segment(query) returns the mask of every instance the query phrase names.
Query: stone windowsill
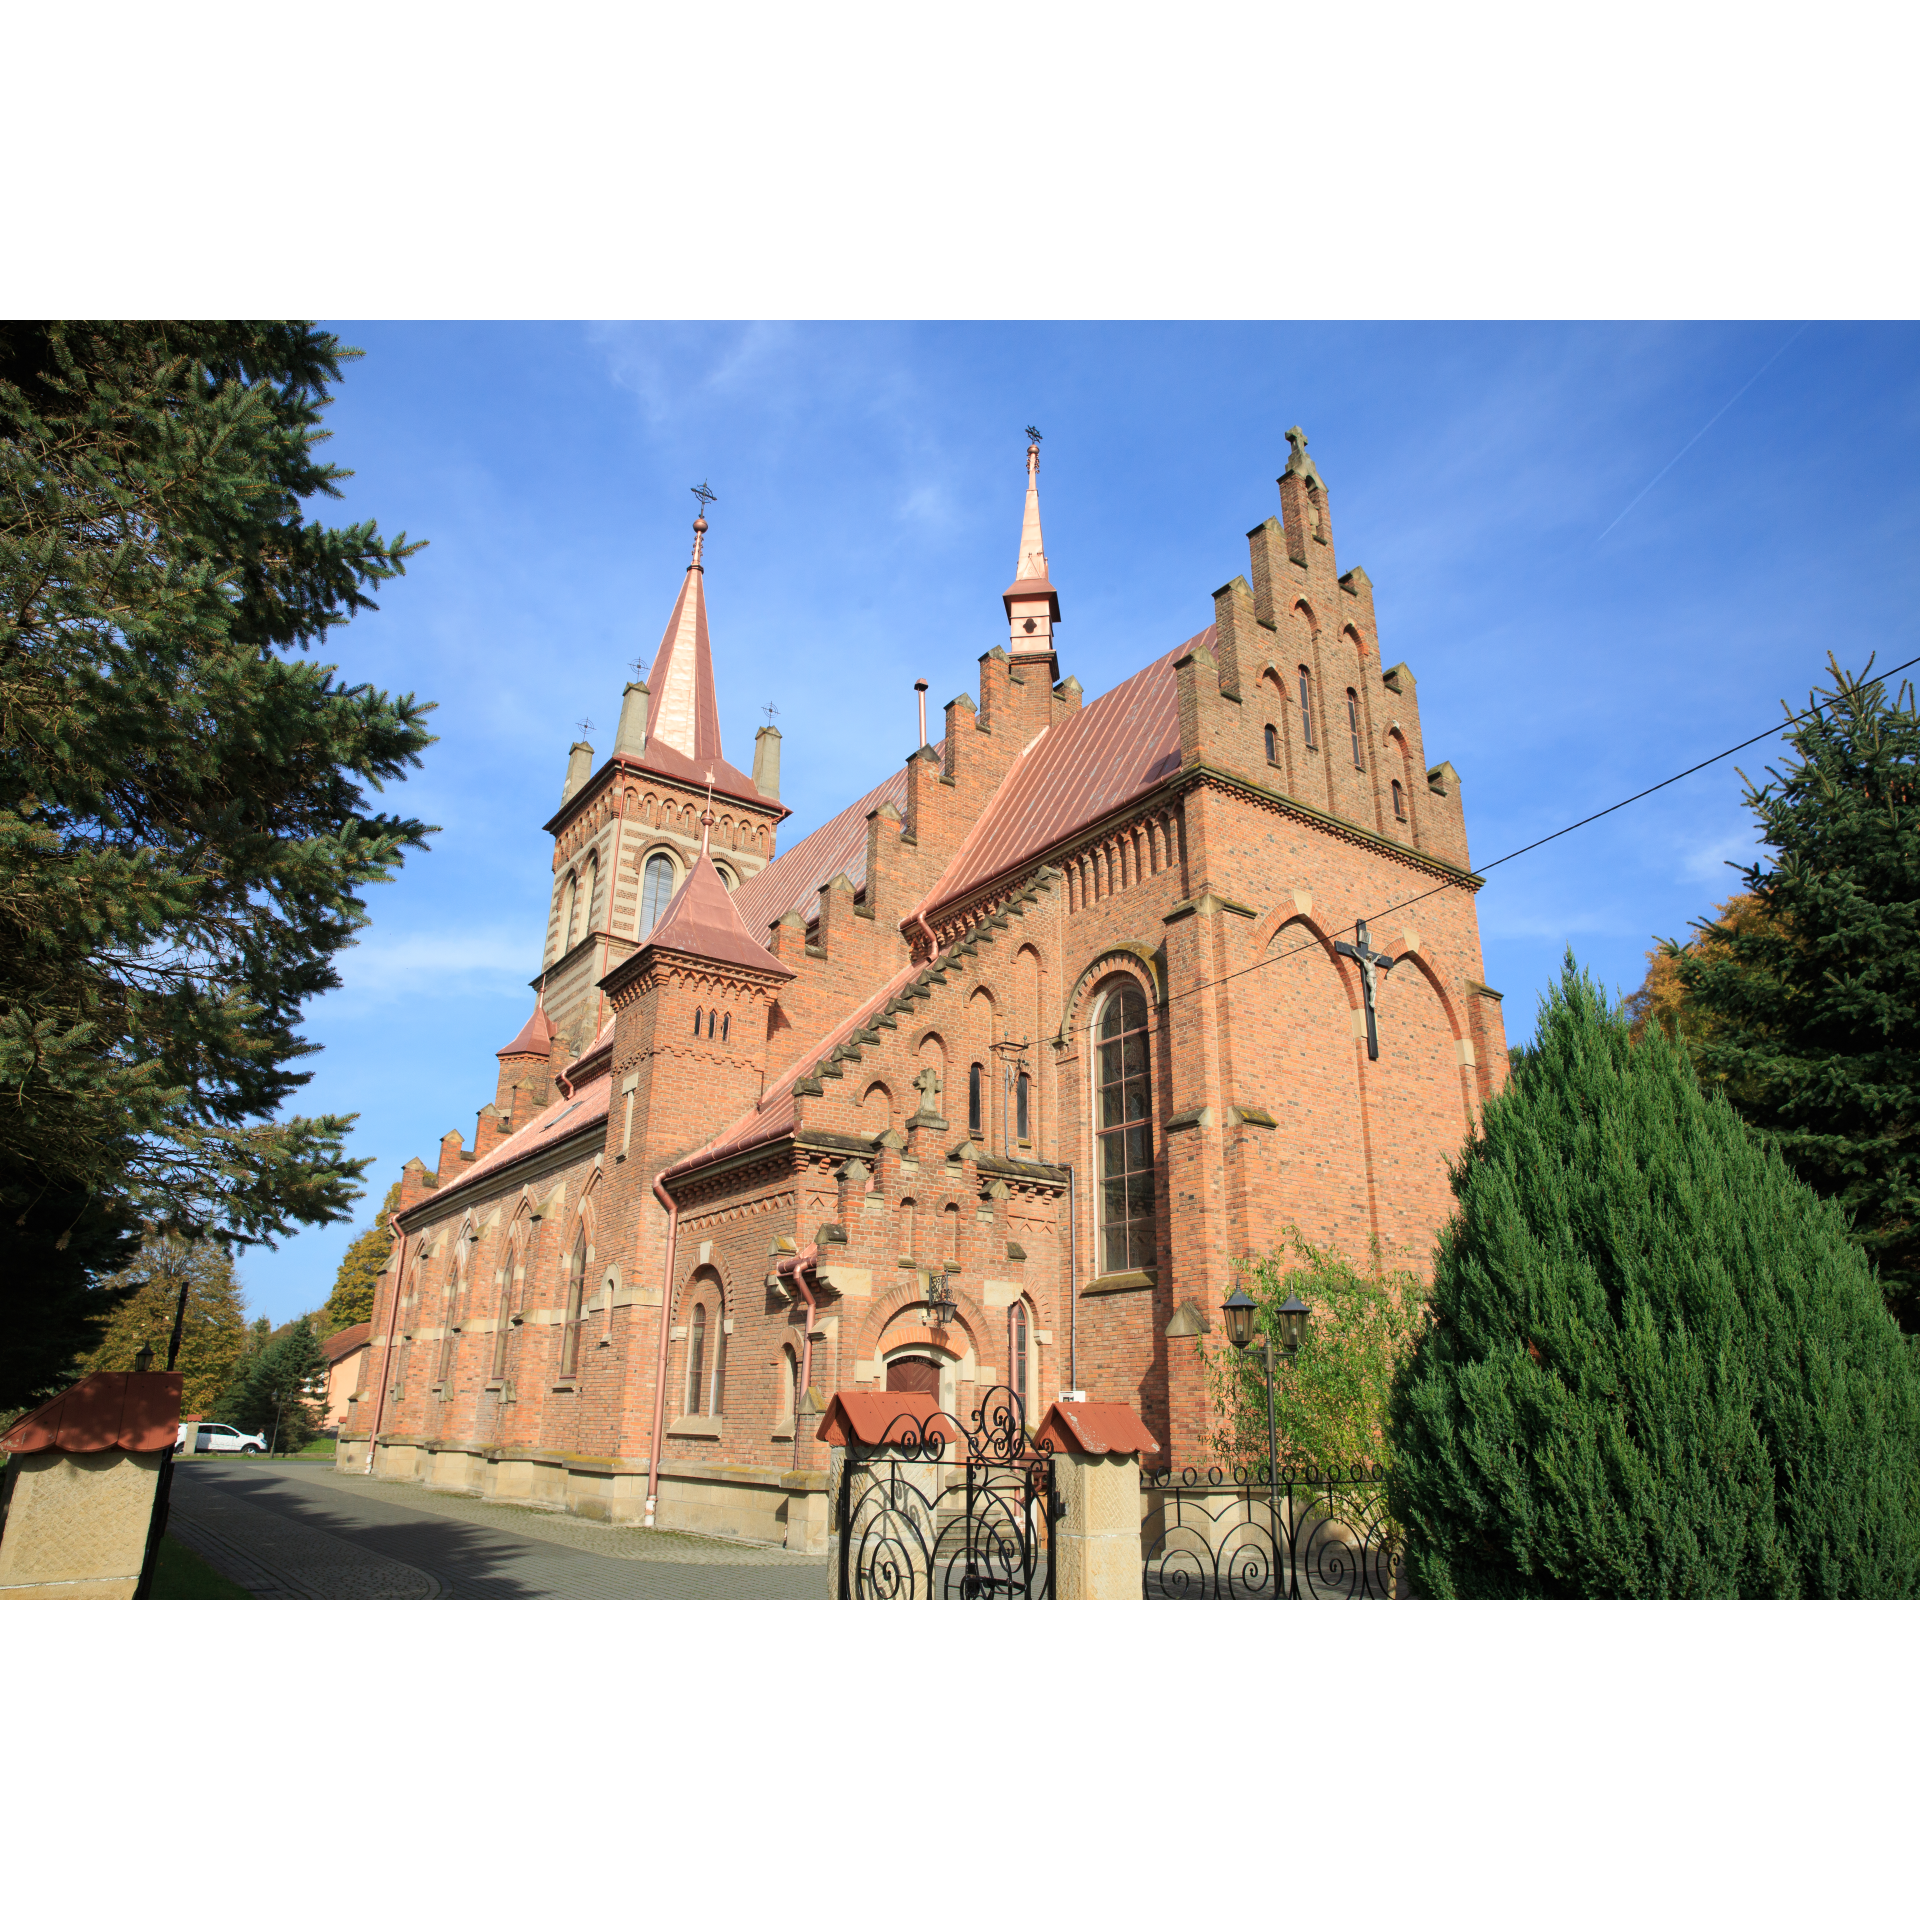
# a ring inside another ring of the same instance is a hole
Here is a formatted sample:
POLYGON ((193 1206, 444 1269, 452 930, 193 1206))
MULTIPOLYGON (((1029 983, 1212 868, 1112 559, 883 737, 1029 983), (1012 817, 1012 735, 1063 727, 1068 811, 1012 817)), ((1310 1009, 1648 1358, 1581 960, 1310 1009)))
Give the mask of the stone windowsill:
POLYGON ((1133 1270, 1105 1274, 1090 1282, 1081 1289, 1081 1297, 1087 1297, 1133 1291, 1152 1290, 1157 1284, 1157 1274, 1151 1270, 1133 1270))
POLYGON ((721 1416, 689 1416, 683 1415, 673 1420, 668 1427, 669 1436, 688 1438, 719 1439, 722 1435, 723 1420, 721 1416))
POLYGON ((795 1429, 795 1421, 790 1417, 774 1427, 769 1438, 776 1441, 789 1441, 794 1437, 795 1429))

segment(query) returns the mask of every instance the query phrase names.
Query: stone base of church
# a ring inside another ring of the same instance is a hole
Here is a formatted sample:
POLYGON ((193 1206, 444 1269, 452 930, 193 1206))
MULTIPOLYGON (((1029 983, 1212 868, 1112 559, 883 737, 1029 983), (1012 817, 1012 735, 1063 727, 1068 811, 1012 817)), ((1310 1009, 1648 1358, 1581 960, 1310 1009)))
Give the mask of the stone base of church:
MULTIPOLYGON (((522 1451, 397 1439, 378 1442, 373 1477, 477 1495, 484 1503, 521 1505, 627 1526, 644 1523, 648 1470, 645 1459, 595 1459, 543 1451, 522 1451)), ((828 1476, 823 1472, 673 1460, 662 1465, 655 1524, 659 1529, 747 1541, 815 1555, 827 1551, 828 1476)), ((338 1445, 335 1470, 351 1475, 366 1472, 368 1441, 349 1438, 338 1445)))

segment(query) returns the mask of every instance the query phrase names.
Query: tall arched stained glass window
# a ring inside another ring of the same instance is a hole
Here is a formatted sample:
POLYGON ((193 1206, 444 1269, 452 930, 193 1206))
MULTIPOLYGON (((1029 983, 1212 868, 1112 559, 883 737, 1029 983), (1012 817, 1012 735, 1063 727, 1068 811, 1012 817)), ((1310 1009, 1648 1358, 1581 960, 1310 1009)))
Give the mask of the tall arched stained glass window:
POLYGON ((1357 692, 1349 687, 1347 693, 1352 759, 1356 769, 1364 769, 1364 761, 1362 752, 1359 704, 1357 692))
POLYGON ((1095 1124, 1099 1202, 1099 1256, 1102 1273, 1151 1269, 1155 1260, 1155 1224, 1148 1019, 1145 998, 1137 988, 1124 984, 1106 995, 1096 1020, 1095 1124))
POLYGON ((1023 1302, 1016 1301, 1008 1308, 1009 1384, 1021 1403, 1023 1424, 1029 1397, 1028 1362, 1028 1339, 1029 1329, 1027 1312, 1023 1302))
POLYGON ((560 1378, 572 1378, 576 1373, 586 1265, 588 1254, 585 1230, 583 1224, 577 1231, 568 1265, 568 1281, 565 1297, 560 1367, 560 1378))
POLYGON ((1312 685, 1309 671, 1303 664, 1299 669, 1300 704, 1304 746, 1310 749, 1315 747, 1312 712, 1312 685))
POLYGON ((643 941, 650 933, 675 891, 676 875, 673 860, 665 853, 657 853, 648 860, 644 872, 640 912, 639 936, 643 941))
POLYGON ((974 1134, 983 1133, 983 1068, 978 1062, 969 1067, 968 1118, 969 1131, 974 1134))
POLYGON ((1265 751, 1268 762, 1277 764, 1279 759, 1278 732, 1275 725, 1269 723, 1264 730, 1265 751))
POLYGON ((702 1381, 706 1337, 707 1313, 705 1303, 698 1303, 693 1307, 688 1334, 688 1354, 684 1409, 685 1415, 696 1416, 700 1413, 702 1381))

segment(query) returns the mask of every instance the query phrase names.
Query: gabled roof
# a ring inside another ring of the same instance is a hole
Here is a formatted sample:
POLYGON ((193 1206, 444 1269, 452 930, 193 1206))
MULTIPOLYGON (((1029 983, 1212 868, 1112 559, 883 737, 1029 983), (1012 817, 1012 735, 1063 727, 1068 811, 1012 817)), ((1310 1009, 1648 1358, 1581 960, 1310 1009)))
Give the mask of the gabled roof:
POLYGON ((1048 849, 1140 796, 1178 769, 1180 746, 1173 662, 1200 645, 1215 646, 1215 629, 1210 626, 1061 722, 1054 724, 1014 764, 923 905, 928 915, 999 875, 1028 864, 1048 849))
POLYGON ((786 979, 794 978, 793 969, 753 937, 710 857, 704 851, 639 950, 660 949, 718 961, 786 979))
POLYGON ((538 1003, 518 1035, 497 1053, 496 1057, 504 1059, 513 1056, 550 1057, 552 1036, 554 1029, 540 1005, 538 1003))
POLYGON ((704 1146, 684 1156, 663 1174, 663 1179, 690 1172, 756 1146, 777 1140, 792 1132, 797 1123, 793 1087, 835 1047, 872 1018, 876 1011, 923 970, 908 964, 767 1087, 758 1103, 737 1117, 704 1146))
POLYGON ((170 1449, 177 1440, 183 1377, 179 1372, 99 1372, 90 1374, 22 1418, 0 1436, 0 1450, 23 1455, 42 1452, 95 1453, 116 1449, 139 1453, 170 1449))
POLYGON ((330 1367, 370 1343, 371 1322, 365 1322, 338 1331, 319 1343, 323 1359, 330 1367))
POLYGON ((798 911, 809 921, 817 918, 819 888, 839 873, 846 872, 857 890, 865 884, 868 839, 866 817, 884 803, 903 810, 907 794, 908 774, 905 765, 870 792, 824 823, 739 887, 733 897, 743 921, 763 944, 768 943, 771 926, 789 912, 798 911))

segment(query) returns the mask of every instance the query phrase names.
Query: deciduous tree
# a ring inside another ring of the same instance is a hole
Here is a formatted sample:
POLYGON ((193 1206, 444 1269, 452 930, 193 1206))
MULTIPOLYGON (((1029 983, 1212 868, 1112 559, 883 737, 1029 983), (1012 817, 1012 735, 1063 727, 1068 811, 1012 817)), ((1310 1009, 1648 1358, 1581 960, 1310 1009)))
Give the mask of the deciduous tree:
POLYGON ((130 1370, 142 1344, 152 1347, 155 1367, 165 1365, 182 1283, 189 1287, 177 1368, 183 1374, 181 1411, 187 1419, 207 1412, 241 1369, 246 1338, 244 1308, 231 1254, 216 1243, 155 1235, 108 1290, 111 1308, 100 1343, 78 1360, 79 1371, 130 1370))

